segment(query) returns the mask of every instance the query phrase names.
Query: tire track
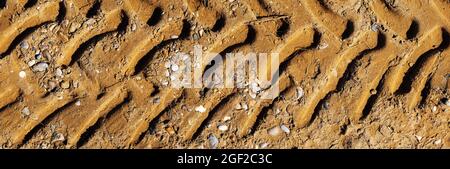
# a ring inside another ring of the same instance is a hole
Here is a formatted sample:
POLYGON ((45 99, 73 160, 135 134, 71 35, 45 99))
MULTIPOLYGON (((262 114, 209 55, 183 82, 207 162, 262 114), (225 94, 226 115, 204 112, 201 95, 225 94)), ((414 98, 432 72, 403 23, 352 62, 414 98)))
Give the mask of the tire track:
POLYGON ((4 30, 0 32, 0 55, 7 51, 10 45, 14 40, 18 36, 27 29, 41 24, 47 22, 55 20, 58 15, 59 9, 60 7, 58 2, 49 2, 33 8, 26 11, 20 15, 16 22, 14 22, 8 27, 4 30))

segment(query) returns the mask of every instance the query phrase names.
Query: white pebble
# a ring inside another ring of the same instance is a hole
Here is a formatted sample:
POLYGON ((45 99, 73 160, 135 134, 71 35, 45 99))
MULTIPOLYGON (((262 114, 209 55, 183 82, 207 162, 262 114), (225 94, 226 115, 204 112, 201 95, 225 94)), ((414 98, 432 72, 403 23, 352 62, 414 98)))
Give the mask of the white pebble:
POLYGON ((329 45, 326 43, 322 44, 320 44, 319 47, 319 49, 326 49, 329 45))
POLYGON ((61 77, 63 73, 61 69, 59 68, 57 68, 55 72, 55 74, 57 77, 61 77))
POLYGON ((283 131, 288 134, 290 133, 290 129, 284 125, 282 125, 280 126, 283 131))
POLYGON ((418 141, 422 141, 420 140, 424 137, 417 135, 415 136, 418 141))
POLYGON ((300 87, 298 87, 297 90, 297 96, 296 100, 297 100, 303 97, 304 95, 304 90, 300 87))
POLYGON ((281 111, 281 110, 277 108, 275 111, 275 114, 279 114, 281 111))
POLYGON ((373 23, 371 27, 372 32, 373 31, 377 31, 379 27, 380 26, 376 23, 373 23))
POLYGON ((218 140, 215 136, 211 134, 211 135, 208 136, 208 138, 210 145, 211 148, 216 148, 219 141, 218 140))
POLYGON ((276 126, 277 127, 274 127, 268 130, 268 134, 272 136, 279 136, 277 135, 281 134, 282 131, 280 127, 276 126))
POLYGON ((36 71, 40 72, 44 71, 48 68, 48 64, 44 62, 41 62, 39 63, 34 66, 33 65, 33 70, 36 71))
POLYGON ((197 107, 196 106, 195 111, 202 113, 206 111, 206 108, 203 106, 201 105, 197 107))
POLYGON ((76 106, 80 106, 81 105, 81 101, 79 100, 78 99, 75 103, 76 106))
POLYGON ((167 61, 164 65, 165 68, 170 68, 171 66, 172 65, 168 62, 167 61))
POLYGON ((237 110, 241 110, 242 108, 242 107, 240 103, 239 103, 235 105, 235 109, 237 110))
POLYGON ((176 39, 180 36, 174 35, 173 35, 172 34, 171 39, 176 39))
POLYGON ((20 79, 21 78, 25 78, 26 76, 26 72, 24 71, 20 71, 19 74, 20 79))
POLYGON ((175 72, 179 70, 179 69, 178 65, 174 64, 172 65, 171 66, 171 70, 175 72))
POLYGON ((27 63, 29 67, 31 67, 35 65, 36 64, 36 60, 31 60, 27 63))
POLYGON ((89 19, 85 22, 85 24, 90 25, 94 24, 96 21, 97 20, 91 18, 89 19))
POLYGON ((266 149, 269 144, 267 143, 262 143, 261 145, 260 143, 260 148, 264 149, 265 147, 266 149))
POLYGON ((170 72, 167 70, 165 70, 165 76, 168 77, 170 76, 170 72))
POLYGON ((162 83, 162 85, 166 86, 170 83, 166 80, 164 80, 160 83, 162 83))
POLYGON ((256 99, 257 96, 256 93, 250 92, 249 94, 252 99, 256 99))
POLYGON ((132 24, 131 30, 134 31, 136 30, 137 26, 136 24, 132 24))
POLYGON ((29 44, 25 41, 23 41, 20 43, 20 47, 24 49, 28 49, 29 48, 29 44))
POLYGON ((226 125, 220 125, 219 124, 218 129, 223 132, 228 130, 228 126, 226 125))
POLYGON ((55 133, 52 138, 52 142, 51 140, 52 144, 54 142, 60 141, 64 141, 65 139, 64 135, 60 133, 55 133))
POLYGON ((230 116, 225 116, 223 119, 224 122, 226 122, 232 119, 231 118, 230 116))
POLYGON ((432 112, 436 112, 437 111, 437 107, 435 106, 432 107, 432 112))
POLYGON ((177 80, 176 79, 176 77, 172 75, 171 77, 170 75, 170 80, 173 81, 177 80))
POLYGON ((439 140, 437 140, 433 143, 437 145, 438 145, 442 143, 442 140, 440 138, 439 140))
POLYGON ((248 105, 246 103, 242 103, 242 109, 244 110, 248 110, 248 105))
POLYGON ((26 107, 22 110, 22 114, 25 116, 29 116, 31 113, 28 107, 26 107))
POLYGON ((250 84, 251 90, 253 93, 258 93, 261 89, 259 86, 259 84, 255 82, 253 82, 250 84))

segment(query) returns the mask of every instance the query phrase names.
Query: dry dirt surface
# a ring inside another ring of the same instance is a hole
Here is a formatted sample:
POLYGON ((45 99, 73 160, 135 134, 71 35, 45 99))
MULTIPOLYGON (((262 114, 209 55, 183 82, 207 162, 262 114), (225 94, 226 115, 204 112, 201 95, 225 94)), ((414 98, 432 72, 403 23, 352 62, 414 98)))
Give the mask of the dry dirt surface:
POLYGON ((450 49, 449 45, 450 19, 450 0, 412 0, 406 1, 382 0, 150 0, 0 0, 0 147, 7 148, 266 148, 450 148, 450 49), (170 85, 173 71, 183 68, 168 62, 175 54, 181 52, 192 54, 194 45, 202 45, 203 52, 226 53, 279 53, 280 62, 278 82, 282 94, 271 100, 259 98, 266 91, 252 84, 247 88, 174 88, 170 85))

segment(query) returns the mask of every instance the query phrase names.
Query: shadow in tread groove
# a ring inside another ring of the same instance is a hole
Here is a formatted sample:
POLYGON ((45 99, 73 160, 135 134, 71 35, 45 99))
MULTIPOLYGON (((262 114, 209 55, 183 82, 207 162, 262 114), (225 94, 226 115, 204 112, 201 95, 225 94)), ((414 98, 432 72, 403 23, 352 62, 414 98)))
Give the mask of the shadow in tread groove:
POLYGON ((10 45, 6 51, 2 54, 0 54, 0 59, 4 58, 5 56, 10 55, 15 48, 25 39, 37 30, 38 28, 43 26, 51 22, 45 22, 41 24, 33 27, 28 28, 16 37, 15 38, 10 45))
POLYGON ((0 0, 0 9, 2 9, 6 7, 6 0, 2 0, 1 2, 0 0))
MULTIPOLYGON (((29 142, 32 138, 35 135, 42 129, 43 129, 55 118, 57 114, 59 114, 69 107, 73 106, 76 101, 75 100, 71 102, 58 109, 47 117, 39 124, 33 128, 30 132, 26 134, 23 141, 22 140, 22 144, 18 145, 18 147, 21 147, 29 142)), ((64 140, 64 144, 66 144, 67 140, 64 140)))
POLYGON ((442 34, 443 38, 443 42, 436 48, 426 52, 418 58, 416 62, 406 73, 401 84, 399 89, 396 91, 396 95, 405 94, 411 91, 412 84, 420 72, 422 67, 426 60, 427 59, 431 56, 436 54, 440 51, 442 51, 448 47, 450 43, 449 40, 449 33, 442 29, 443 33, 442 34))
POLYGON ((156 7, 153 12, 152 16, 150 18, 147 22, 147 25, 151 26, 155 26, 156 25, 161 21, 162 17, 163 10, 159 7, 156 7))
POLYGON ((26 4, 24 6, 25 9, 30 8, 36 5, 38 1, 39 0, 28 0, 26 4))
POLYGON ((97 0, 93 3, 95 4, 90 8, 86 14, 87 19, 88 18, 91 18, 99 14, 100 10, 101 4, 99 0, 97 0))
POLYGON ((130 101, 130 97, 128 96, 123 102, 116 106, 109 112, 104 116, 99 118, 94 125, 90 126, 83 134, 82 133, 76 145, 76 148, 80 148, 87 143, 92 136, 100 129, 102 124, 110 118, 112 114, 116 113, 118 111, 123 108, 123 106, 129 103, 130 101))
POLYGON ((413 20, 409 29, 406 34, 407 35, 407 39, 411 39, 417 36, 420 27, 417 21, 415 20, 413 20))
MULTIPOLYGON (((153 130, 154 132, 156 128, 156 126, 160 120, 162 115, 166 113, 170 110, 175 106, 178 105, 184 96, 181 96, 175 100, 160 113, 151 121, 149 122, 149 126, 147 130, 141 133, 141 134, 137 140, 135 145, 137 145, 141 143, 144 139, 146 134, 148 133, 153 134, 153 130)), ((132 145, 131 145, 129 146, 134 146, 132 145)))

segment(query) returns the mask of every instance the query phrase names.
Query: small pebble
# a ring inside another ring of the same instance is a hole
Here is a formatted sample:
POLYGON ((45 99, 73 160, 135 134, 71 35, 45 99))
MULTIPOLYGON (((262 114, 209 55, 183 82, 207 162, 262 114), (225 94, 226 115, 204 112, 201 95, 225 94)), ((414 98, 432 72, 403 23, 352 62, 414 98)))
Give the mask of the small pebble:
POLYGON ((212 149, 216 148, 219 141, 217 138, 218 137, 216 137, 212 134, 211 133, 208 137, 209 143, 211 148, 214 148, 212 149))
POLYGON ((202 37, 205 31, 204 31, 202 28, 199 32, 200 37, 202 37))
POLYGON ((237 110, 241 110, 242 108, 241 104, 239 102, 237 105, 236 103, 235 109, 237 110))
POLYGON ((415 136, 418 141, 422 141, 420 140, 424 137, 417 135, 415 136))
POLYGON ((175 81, 176 79, 176 77, 172 75, 171 74, 170 79, 171 81, 175 81))
POLYGON ((73 84, 74 87, 77 88, 78 88, 79 84, 78 80, 77 82, 76 80, 73 84))
POLYGON ((281 125, 280 127, 285 133, 289 134, 290 133, 290 129, 284 125, 281 125))
POLYGON ((75 103, 76 106, 80 106, 81 105, 81 101, 79 100, 78 99, 75 103))
POLYGON ((31 113, 28 107, 25 107, 22 111, 22 115, 25 116, 29 116, 31 113))
POLYGON ((51 91, 56 88, 57 85, 58 84, 52 81, 49 81, 48 84, 48 91, 51 91))
POLYGON ((24 71, 20 71, 19 74, 20 79, 21 78, 25 78, 26 76, 26 72, 24 71))
POLYGON ((433 143, 437 145, 438 145, 442 143, 442 140, 440 138, 439 140, 437 140, 433 143))
POLYGON ((97 20, 91 18, 89 19, 85 22, 85 24, 90 25, 94 24, 96 21, 97 20))
POLYGON ((196 33, 194 33, 193 36, 193 40, 198 40, 199 39, 199 35, 196 33))
POLYGON ((280 113, 281 111, 281 110, 277 108, 275 111, 275 113, 276 115, 280 113))
POLYGON ((135 31, 137 27, 136 24, 132 24, 131 29, 133 31, 135 31))
POLYGON ((61 83, 61 88, 66 89, 68 89, 70 86, 70 82, 69 81, 65 81, 61 83))
POLYGON ((297 90, 297 96, 296 100, 298 100, 304 96, 304 90, 300 87, 298 87, 297 90))
POLYGON ((372 32, 373 31, 377 31, 379 27, 380 26, 376 23, 373 23, 371 27, 372 32))
POLYGON ((433 106, 431 110, 433 111, 431 112, 436 112, 437 111, 437 107, 435 106, 433 106))
POLYGON ((164 65, 164 67, 168 69, 169 68, 171 67, 171 64, 168 62, 167 61, 164 65))
POLYGON ((319 47, 319 49, 324 49, 328 48, 329 45, 326 43, 322 44, 320 44, 319 47))
POLYGON ((170 83, 166 80, 164 80, 160 83, 162 83, 162 85, 166 86, 170 83))
POLYGON ((323 108, 327 110, 331 107, 330 106, 329 102, 326 102, 323 104, 323 108))
POLYGON ((52 142, 51 140, 52 143, 60 141, 64 141, 65 139, 64 135, 60 133, 54 133, 52 137, 52 142))
POLYGON ((174 64, 172 65, 171 66, 171 70, 174 72, 178 71, 179 69, 178 65, 174 64))
POLYGON ((48 64, 44 62, 39 62, 41 63, 37 63, 37 64, 33 66, 33 71, 41 72, 46 70, 48 68, 48 64))
POLYGON ((157 97, 153 99, 153 103, 157 104, 160 103, 160 99, 161 98, 157 97))
POLYGON ((20 47, 23 49, 28 49, 29 48, 29 44, 25 41, 23 41, 20 43, 20 47))
POLYGON ((165 76, 168 77, 170 76, 170 72, 167 70, 165 70, 165 76))
POLYGON ((58 25, 56 24, 52 24, 49 26, 49 30, 51 31, 55 30, 53 29, 58 25))
POLYGON ((202 113, 206 111, 206 108, 203 106, 201 105, 197 107, 196 106, 195 111, 202 113))
POLYGON ((231 118, 230 116, 225 116, 223 119, 224 122, 226 122, 232 119, 231 118))
POLYGON ((72 23, 69 29, 69 33, 73 33, 74 32, 81 26, 79 23, 72 23))
POLYGON ((248 105, 246 103, 242 103, 242 109, 244 110, 248 110, 248 105))
POLYGON ((36 60, 31 60, 27 63, 29 67, 31 67, 35 65, 36 64, 36 60))
POLYGON ((281 134, 282 133, 282 129, 278 126, 274 127, 268 130, 268 134, 271 136, 277 136, 281 134))
POLYGON ((61 77, 63 73, 61 69, 59 68, 57 68, 55 72, 55 74, 57 77, 61 77))
POLYGON ((228 130, 228 126, 226 125, 220 125, 219 124, 218 129, 223 132, 228 130))
POLYGON ((256 93, 250 92, 249 94, 252 99, 256 99, 257 95, 256 93))
POLYGON ((370 91, 371 95, 374 95, 378 92, 374 89, 371 89, 370 91))
POLYGON ((258 146, 260 146, 260 148, 264 149, 265 147, 266 149, 269 144, 267 143, 262 143, 258 146))
POLYGON ((253 93, 258 93, 261 89, 258 84, 259 83, 253 82, 250 84, 250 88, 253 93))
POLYGON ((172 35, 171 38, 172 39, 176 39, 180 37, 176 35, 172 35))

